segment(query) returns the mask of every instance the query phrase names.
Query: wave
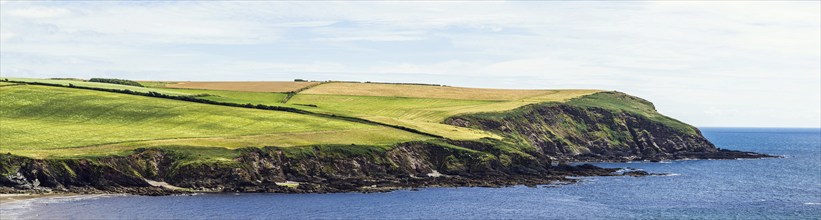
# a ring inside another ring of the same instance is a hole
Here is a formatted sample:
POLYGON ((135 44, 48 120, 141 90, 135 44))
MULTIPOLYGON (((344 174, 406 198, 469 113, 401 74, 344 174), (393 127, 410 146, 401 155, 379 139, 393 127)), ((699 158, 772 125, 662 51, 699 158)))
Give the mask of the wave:
POLYGON ((821 205, 821 202, 807 202, 805 203, 803 204, 805 205, 821 205))
POLYGON ((118 196, 123 196, 126 194, 93 194, 91 195, 58 195, 36 198, 23 199, 4 203, 0 208, 0 219, 36 219, 38 216, 30 214, 39 206, 55 203, 62 203, 78 201, 80 200, 95 199, 118 196))

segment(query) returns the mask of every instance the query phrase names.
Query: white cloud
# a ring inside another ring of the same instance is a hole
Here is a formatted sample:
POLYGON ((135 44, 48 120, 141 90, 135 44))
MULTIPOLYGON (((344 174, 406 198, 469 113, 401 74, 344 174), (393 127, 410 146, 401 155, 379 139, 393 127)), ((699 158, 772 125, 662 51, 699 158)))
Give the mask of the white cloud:
POLYGON ((25 18, 39 19, 46 18, 54 18, 69 15, 70 11, 66 9, 62 8, 54 7, 29 7, 31 8, 26 8, 10 10, 7 12, 9 16, 25 18))
POLYGON ((0 32, 0 42, 12 39, 13 38, 17 35, 16 34, 12 32, 0 32))
POLYGON ((295 78, 426 82, 465 86, 524 88, 599 88, 623 91, 650 99, 665 113, 696 125, 751 126, 821 126, 821 84, 821 3, 817 2, 661 2, 355 2, 4 2, 0 12, 0 71, 5 75, 41 77, 62 76, 86 77, 105 76, 141 79, 214 80, 287 80, 295 78))

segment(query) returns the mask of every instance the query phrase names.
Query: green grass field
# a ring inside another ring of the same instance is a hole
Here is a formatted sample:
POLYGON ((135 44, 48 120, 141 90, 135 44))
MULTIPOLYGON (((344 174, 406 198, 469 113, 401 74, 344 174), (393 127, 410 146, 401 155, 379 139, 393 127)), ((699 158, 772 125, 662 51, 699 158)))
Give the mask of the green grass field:
POLYGON ((270 105, 283 106, 282 100, 287 96, 283 93, 263 92, 247 92, 235 91, 213 90, 191 89, 163 89, 166 91, 170 91, 180 93, 186 93, 199 95, 198 98, 222 102, 237 103, 244 104, 248 103, 253 104, 259 104, 270 105))
POLYGON ((34 82, 63 85, 63 86, 67 86, 71 84, 78 86, 88 87, 109 89, 130 90, 138 92, 143 92, 145 93, 153 91, 154 92, 159 92, 171 95, 198 95, 193 92, 180 92, 173 90, 154 88, 140 87, 124 85, 116 84, 103 83, 82 81, 76 80, 67 80, 45 79, 21 78, 1 78, 3 79, 7 79, 11 81, 34 82))
POLYGON ((255 104, 278 105, 282 105, 281 101, 286 97, 286 93, 262 92, 245 92, 239 91, 217 90, 193 89, 184 89, 164 88, 165 82, 140 82, 146 87, 140 87, 124 85, 70 80, 38 79, 26 78, 6 78, 12 81, 33 82, 47 83, 67 86, 71 84, 78 86, 96 88, 111 89, 128 90, 146 93, 147 92, 156 92, 170 95, 187 96, 197 96, 198 98, 216 101, 236 103, 244 104, 248 103, 255 104))
MULTIPOLYGON (((305 110, 364 118, 369 120, 408 127, 453 139, 472 140, 483 138, 501 138, 491 133, 479 130, 448 125, 441 123, 447 118, 455 115, 485 112, 495 112, 511 110, 529 104, 544 102, 563 102, 576 97, 592 94, 599 91, 591 90, 539 90, 536 95, 518 99, 502 101, 486 100, 429 98, 422 98, 387 96, 338 95, 298 94, 287 103, 292 104, 314 105, 317 107, 310 107, 294 106, 305 110)), ((447 88, 449 87, 392 85, 422 90, 426 88, 447 88)), ((350 83, 327 83, 305 91, 323 87, 327 85, 338 84, 358 85, 350 83)), ((461 98, 470 98, 466 96, 461 98)))
MULTIPOLYGON (((84 82, 73 80, 48 80, 12 78, 10 80, 33 82, 41 82, 65 85, 71 83, 85 87, 124 89, 146 92, 150 91, 173 95, 194 95, 201 99, 223 102, 244 104, 248 103, 290 107, 312 112, 361 118, 382 123, 411 128, 452 139, 465 140, 473 140, 483 138, 501 138, 494 134, 479 130, 448 125, 442 123, 446 118, 456 115, 483 112, 494 112, 511 110, 529 104, 545 102, 563 102, 573 98, 596 93, 598 90, 507 90, 415 85, 359 83, 326 83, 311 88, 291 98, 287 104, 281 101, 286 97, 285 93, 192 89, 175 89, 165 87, 170 82, 140 82, 147 88, 102 83, 84 82), (329 93, 333 91, 348 95, 318 94, 312 93, 329 93)), ((229 88, 231 86, 221 86, 217 83, 212 83, 214 87, 229 88)))
MULTIPOLYGON (((114 154, 147 145, 130 144, 130 142, 208 138, 217 139, 196 139, 195 146, 231 147, 256 146, 295 146, 313 144, 307 140, 316 139, 318 143, 389 144, 422 139, 426 137, 390 128, 285 112, 228 107, 81 89, 26 85, 0 87, 0 121, 0 129, 3 133, 0 151, 35 157, 62 156, 77 156, 85 154, 74 150, 80 147, 98 146, 111 148, 101 151, 90 148, 87 152, 114 154), (351 132, 378 133, 383 135, 364 136, 360 138, 350 138, 351 132), (254 138, 252 142, 241 136, 268 135, 263 138, 254 138)), ((188 145, 186 141, 168 143, 174 145, 188 145)))
POLYGON ((283 93, 295 91, 308 87, 319 84, 319 82, 304 82, 282 81, 219 81, 197 82, 186 81, 184 82, 167 82, 143 81, 143 85, 158 88, 170 88, 193 89, 219 90, 230 91, 257 92, 276 92, 283 93))
POLYGON ((337 95, 368 96, 401 97, 426 98, 451 99, 478 100, 507 101, 517 100, 541 96, 553 93, 558 90, 527 90, 505 89, 493 89, 471 88, 443 86, 419 85, 392 84, 378 83, 347 83, 339 82, 337 83, 326 83, 313 87, 302 92, 302 94, 337 95))
POLYGON ((289 104, 317 105, 316 110, 325 112, 355 116, 381 116, 399 119, 438 123, 453 115, 482 112, 493 112, 511 110, 528 104, 544 102, 563 102, 572 98, 595 93, 597 91, 587 90, 553 90, 538 96, 514 100, 502 101, 459 99, 418 98, 400 97, 376 96, 328 95, 304 94, 298 94, 290 100, 289 104))
POLYGON ((15 85, 18 83, 4 82, 0 82, 0 86, 4 86, 15 85))

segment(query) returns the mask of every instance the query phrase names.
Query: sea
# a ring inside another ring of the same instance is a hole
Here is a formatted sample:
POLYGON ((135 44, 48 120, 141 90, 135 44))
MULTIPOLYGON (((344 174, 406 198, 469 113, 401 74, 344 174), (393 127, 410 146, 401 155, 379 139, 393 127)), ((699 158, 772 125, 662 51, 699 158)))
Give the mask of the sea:
POLYGON ((696 160, 620 163, 594 163, 606 167, 639 169, 654 173, 667 173, 663 176, 631 177, 585 177, 578 183, 566 185, 547 185, 534 187, 518 186, 495 188, 462 187, 456 188, 429 188, 414 190, 401 190, 384 193, 286 194, 236 194, 230 193, 183 195, 154 197, 127 195, 97 195, 41 198, 4 203, 0 207, 0 218, 5 219, 821 219, 821 129, 783 128, 701 128, 704 135, 720 148, 755 152, 784 156, 782 158, 732 160, 696 160))

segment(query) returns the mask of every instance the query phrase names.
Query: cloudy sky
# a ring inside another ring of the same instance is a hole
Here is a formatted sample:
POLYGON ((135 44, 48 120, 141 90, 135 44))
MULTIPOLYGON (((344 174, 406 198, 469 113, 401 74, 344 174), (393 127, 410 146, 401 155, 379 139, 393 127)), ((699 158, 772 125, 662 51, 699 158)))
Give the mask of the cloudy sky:
POLYGON ((0 75, 15 77, 110 77, 149 80, 289 80, 293 78, 434 83, 456 86, 502 88, 591 88, 622 91, 648 99, 663 113, 697 126, 821 127, 821 4, 817 1, 791 2, 589 2, 419 2, 415 3, 387 2, 27 2, 3 1, 0 7, 0 75))

